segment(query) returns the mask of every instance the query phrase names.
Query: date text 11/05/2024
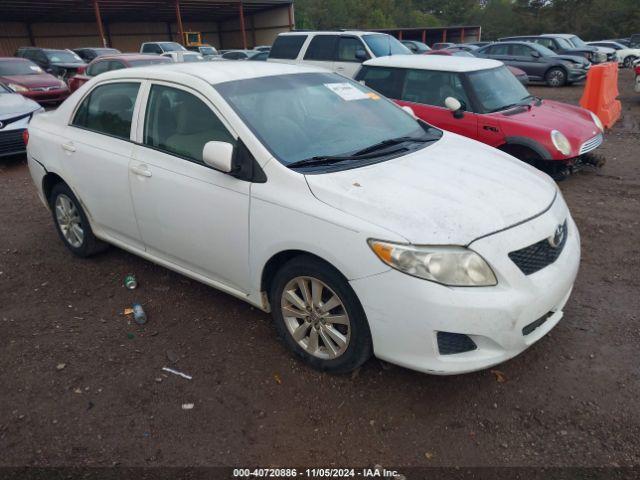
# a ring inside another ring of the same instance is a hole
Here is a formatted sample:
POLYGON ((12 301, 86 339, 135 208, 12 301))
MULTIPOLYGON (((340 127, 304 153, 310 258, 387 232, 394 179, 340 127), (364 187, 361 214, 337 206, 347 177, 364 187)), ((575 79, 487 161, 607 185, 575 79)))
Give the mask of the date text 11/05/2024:
POLYGON ((401 479, 406 478, 396 470, 387 469, 377 466, 373 468, 309 468, 305 469, 285 468, 275 468, 233 469, 233 478, 296 478, 300 477, 311 478, 384 478, 401 479))

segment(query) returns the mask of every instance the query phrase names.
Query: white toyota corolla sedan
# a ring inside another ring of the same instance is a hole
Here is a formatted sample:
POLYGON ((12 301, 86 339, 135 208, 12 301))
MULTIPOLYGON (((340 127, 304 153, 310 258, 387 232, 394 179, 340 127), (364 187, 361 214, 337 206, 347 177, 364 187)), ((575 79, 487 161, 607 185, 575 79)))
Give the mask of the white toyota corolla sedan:
POLYGON ((454 374, 486 368, 515 356, 549 332, 561 318, 577 273, 580 256, 579 233, 560 192, 550 177, 493 148, 429 126, 362 85, 321 69, 260 62, 220 62, 125 69, 100 75, 81 87, 59 109, 35 117, 29 127, 28 165, 42 201, 50 209, 61 240, 75 255, 86 257, 112 244, 224 291, 272 313, 278 331, 290 349, 315 368, 341 373, 356 368, 372 355, 393 363, 433 374, 454 374))

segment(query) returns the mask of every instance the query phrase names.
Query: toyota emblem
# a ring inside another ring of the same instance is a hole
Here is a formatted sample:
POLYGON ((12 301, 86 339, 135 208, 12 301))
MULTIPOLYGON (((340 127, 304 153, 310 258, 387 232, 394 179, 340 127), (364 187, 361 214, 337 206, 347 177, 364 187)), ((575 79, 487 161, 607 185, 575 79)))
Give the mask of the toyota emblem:
POLYGON ((557 248, 561 245, 564 240, 565 236, 565 232, 564 225, 560 224, 556 229, 553 235, 548 238, 548 242, 552 248, 557 248))

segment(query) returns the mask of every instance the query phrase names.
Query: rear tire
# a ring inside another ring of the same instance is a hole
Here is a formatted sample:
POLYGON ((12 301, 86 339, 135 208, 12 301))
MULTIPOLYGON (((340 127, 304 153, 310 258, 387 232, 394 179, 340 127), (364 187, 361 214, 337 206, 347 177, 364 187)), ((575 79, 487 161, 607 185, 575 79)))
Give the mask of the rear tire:
POLYGON ((80 203, 69 187, 63 183, 58 183, 52 189, 49 202, 55 226, 59 236, 67 248, 75 255, 84 258, 106 250, 109 245, 97 239, 94 235, 87 217, 80 203))
POLYGON ((317 258, 305 255, 293 258, 277 272, 271 284, 270 299, 273 317, 277 331, 287 347, 308 364, 316 369, 333 373, 345 373, 360 367, 372 354, 372 346, 371 335, 364 311, 355 293, 345 278, 335 269, 317 258))
POLYGON ((546 72, 545 76, 545 80, 548 86, 555 88, 564 86, 567 82, 567 74, 565 70, 559 67, 553 67, 546 72))

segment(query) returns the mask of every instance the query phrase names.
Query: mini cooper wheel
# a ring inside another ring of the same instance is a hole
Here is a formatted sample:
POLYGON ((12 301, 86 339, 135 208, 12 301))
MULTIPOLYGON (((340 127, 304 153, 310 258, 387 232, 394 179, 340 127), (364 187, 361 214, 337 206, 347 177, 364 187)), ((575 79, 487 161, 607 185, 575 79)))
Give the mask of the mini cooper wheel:
POLYGON ((94 236, 90 225, 80 203, 67 185, 60 183, 53 187, 50 197, 50 205, 55 225, 61 239, 69 250, 76 255, 80 257, 87 257, 104 250, 108 245, 100 241, 94 236))
POLYGON ((567 75, 565 71, 561 68, 552 68, 545 74, 545 80, 548 86, 553 87, 559 87, 564 86, 567 82, 567 75))
POLYGON ((371 356, 371 338, 365 314, 354 292, 341 274, 323 262, 313 257, 296 257, 282 267, 273 280, 270 297, 272 312, 277 330, 289 348, 314 368, 335 373, 344 373, 357 368, 371 356))

